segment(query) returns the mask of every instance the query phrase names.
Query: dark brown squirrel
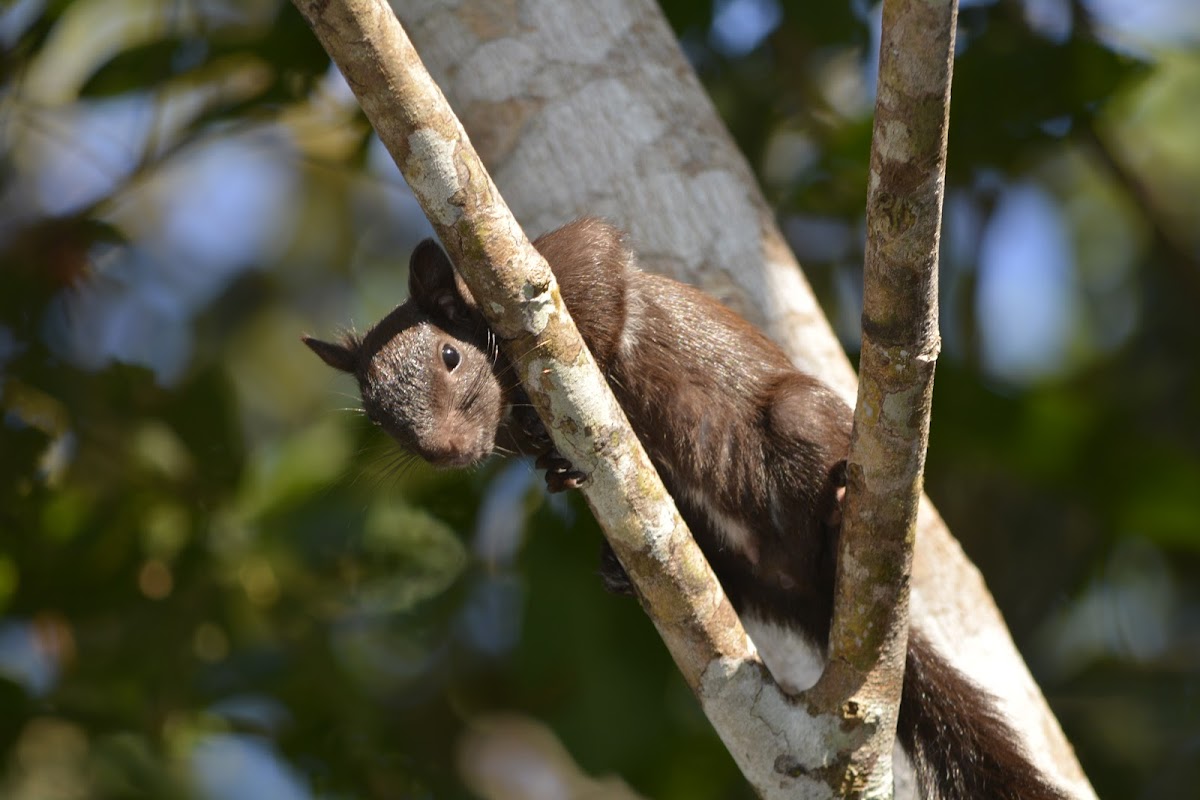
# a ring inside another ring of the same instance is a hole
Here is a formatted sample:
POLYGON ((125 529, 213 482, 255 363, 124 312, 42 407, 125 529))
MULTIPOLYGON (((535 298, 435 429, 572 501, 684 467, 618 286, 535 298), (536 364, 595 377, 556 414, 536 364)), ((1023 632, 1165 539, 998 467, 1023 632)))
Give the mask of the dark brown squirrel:
MULTIPOLYGON (((554 272, 566 306, 705 555, 776 680, 793 692, 812 684, 822 662, 830 627, 841 490, 851 428, 851 409, 822 382, 797 370, 781 349, 741 317, 695 288, 639 270, 621 231, 603 221, 585 217, 534 241, 554 272)), ((331 343, 304 336, 304 342, 330 366, 357 376, 366 415, 406 448, 437 466, 462 467, 487 458, 500 444, 539 456, 551 491, 577 487, 585 478, 556 454, 468 291, 437 244, 428 239, 415 250, 410 261, 410 298, 362 337, 331 343)), ((1065 797, 1031 763, 988 695, 943 659, 915 627, 910 634, 897 737, 912 761, 922 796, 947 800, 1036 800, 1065 797)), ((600 571, 610 589, 629 592, 628 579, 607 546, 600 571)))

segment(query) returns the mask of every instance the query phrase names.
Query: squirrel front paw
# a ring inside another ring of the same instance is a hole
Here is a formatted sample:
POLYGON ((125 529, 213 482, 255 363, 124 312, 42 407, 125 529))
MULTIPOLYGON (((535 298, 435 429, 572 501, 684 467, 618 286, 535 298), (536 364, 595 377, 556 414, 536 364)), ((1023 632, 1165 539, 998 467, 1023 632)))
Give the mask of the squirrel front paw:
POLYGON ((564 458, 553 448, 539 455, 535 462, 537 468, 546 470, 545 478, 548 491, 552 493, 557 493, 571 489, 579 489, 587 477, 583 472, 573 469, 571 462, 564 458))
POLYGON ((529 404, 524 404, 513 414, 519 432, 525 444, 522 449, 526 452, 539 453, 535 463, 537 468, 546 470, 545 478, 548 491, 553 494, 580 487, 587 477, 584 473, 574 469, 570 461, 560 455, 555 448, 542 420, 529 404))

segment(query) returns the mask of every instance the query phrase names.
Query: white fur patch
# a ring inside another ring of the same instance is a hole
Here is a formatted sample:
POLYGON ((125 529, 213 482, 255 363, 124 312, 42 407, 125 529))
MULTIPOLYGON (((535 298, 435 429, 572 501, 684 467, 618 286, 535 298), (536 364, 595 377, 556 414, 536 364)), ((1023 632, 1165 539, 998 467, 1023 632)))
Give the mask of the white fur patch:
POLYGON ((725 513, 710 502, 708 495, 703 491, 686 485, 683 490, 687 500, 698 508, 711 523, 726 545, 734 549, 753 564, 758 565, 760 555, 757 538, 747 526, 725 513))
POLYGON ((764 663, 775 679, 787 692, 794 694, 810 687, 815 683, 824 667, 824 656, 806 638, 793 629, 763 619, 753 615, 743 615, 742 620, 743 626, 754 643, 764 663))

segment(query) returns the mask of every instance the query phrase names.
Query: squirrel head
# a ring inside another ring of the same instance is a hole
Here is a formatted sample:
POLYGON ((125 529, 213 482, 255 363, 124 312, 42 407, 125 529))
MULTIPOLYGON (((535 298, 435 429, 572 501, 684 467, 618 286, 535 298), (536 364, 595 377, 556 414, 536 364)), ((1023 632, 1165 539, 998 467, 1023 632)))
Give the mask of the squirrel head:
POLYGON ((304 336, 302 341, 329 366, 357 377, 365 414, 407 450, 440 467, 463 467, 479 462, 493 452, 496 434, 507 409, 498 374, 496 343, 465 285, 435 241, 427 238, 414 251, 410 260, 409 285, 410 297, 361 337, 349 332, 335 343, 304 336))

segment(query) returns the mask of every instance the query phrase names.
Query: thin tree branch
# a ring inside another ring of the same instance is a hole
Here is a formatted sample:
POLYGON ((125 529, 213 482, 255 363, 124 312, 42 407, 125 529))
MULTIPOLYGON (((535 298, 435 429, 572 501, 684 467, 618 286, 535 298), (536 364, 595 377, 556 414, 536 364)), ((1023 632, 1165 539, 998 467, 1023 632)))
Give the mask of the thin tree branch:
POLYGON ((868 194, 862 349, 859 388, 848 467, 828 665, 813 693, 821 707, 841 707, 847 719, 862 726, 863 744, 842 756, 846 785, 863 797, 891 797, 893 744, 907 649, 910 583, 917 516, 927 444, 935 362, 940 348, 937 320, 937 272, 957 0, 885 0, 868 194))

